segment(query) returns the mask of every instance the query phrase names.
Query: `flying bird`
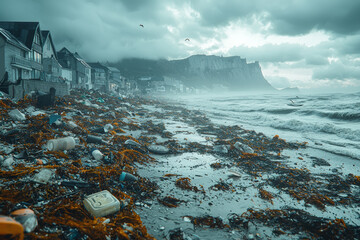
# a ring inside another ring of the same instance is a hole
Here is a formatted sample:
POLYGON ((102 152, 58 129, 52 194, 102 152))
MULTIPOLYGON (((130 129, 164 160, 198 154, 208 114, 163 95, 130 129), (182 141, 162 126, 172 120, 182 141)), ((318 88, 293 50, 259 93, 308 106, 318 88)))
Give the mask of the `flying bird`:
POLYGON ((145 25, 141 24, 139 26, 144 28, 144 26, 145 25))
POLYGON ((186 38, 185 41, 190 41, 190 39, 188 38, 186 38))

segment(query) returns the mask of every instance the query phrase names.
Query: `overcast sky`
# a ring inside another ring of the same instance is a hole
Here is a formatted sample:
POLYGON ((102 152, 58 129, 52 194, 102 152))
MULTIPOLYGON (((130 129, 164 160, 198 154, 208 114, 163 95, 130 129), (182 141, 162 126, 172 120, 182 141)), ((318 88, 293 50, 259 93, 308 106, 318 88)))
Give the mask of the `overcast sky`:
POLYGON ((179 59, 195 54, 208 54, 228 56, 241 56, 250 62, 259 60, 265 77, 273 86, 278 88, 289 87, 328 89, 339 90, 360 90, 360 0, 206 0, 51 0, 0 0, 0 21, 39 21, 42 30, 50 30, 58 51, 65 46, 71 51, 77 51, 86 61, 114 61, 128 57, 179 59), (184 41, 187 37, 191 41, 184 41))

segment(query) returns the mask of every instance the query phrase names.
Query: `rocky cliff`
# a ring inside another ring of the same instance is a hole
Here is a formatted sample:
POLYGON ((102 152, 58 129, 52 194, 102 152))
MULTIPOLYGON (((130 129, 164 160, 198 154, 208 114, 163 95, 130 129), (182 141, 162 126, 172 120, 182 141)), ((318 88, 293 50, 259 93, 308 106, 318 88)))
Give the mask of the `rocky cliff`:
POLYGON ((233 90, 274 90, 274 88, 267 82, 262 73, 261 68, 258 62, 252 63, 247 63, 246 60, 238 56, 228 57, 201 55, 195 55, 185 59, 167 61, 169 60, 140 60, 133 59, 123 60, 116 65, 126 77, 134 78, 144 76, 166 76, 175 79, 182 80, 185 85, 192 87, 209 88, 209 89, 220 86, 233 90))

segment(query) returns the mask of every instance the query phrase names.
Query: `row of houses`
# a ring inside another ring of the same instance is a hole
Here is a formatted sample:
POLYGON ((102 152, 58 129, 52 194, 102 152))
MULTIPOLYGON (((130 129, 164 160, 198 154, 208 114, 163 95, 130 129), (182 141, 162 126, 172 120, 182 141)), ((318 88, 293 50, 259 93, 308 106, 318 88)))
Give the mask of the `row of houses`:
POLYGON ((106 92, 119 90, 126 87, 125 80, 118 69, 106 66, 98 62, 87 62, 76 52, 72 52, 65 47, 57 52, 50 30, 41 30, 39 22, 0 22, 0 91, 7 92, 10 96, 20 98, 31 91, 35 90, 46 91, 51 87, 56 87, 58 95, 68 95, 70 88, 98 89, 106 92))

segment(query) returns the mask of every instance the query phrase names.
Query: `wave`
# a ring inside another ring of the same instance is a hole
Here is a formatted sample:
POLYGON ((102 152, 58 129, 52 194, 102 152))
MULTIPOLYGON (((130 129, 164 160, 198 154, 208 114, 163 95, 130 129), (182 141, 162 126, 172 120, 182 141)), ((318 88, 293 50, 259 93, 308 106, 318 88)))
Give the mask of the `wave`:
POLYGON ((294 131, 303 132, 320 133, 324 133, 328 134, 335 135, 342 138, 354 141, 360 141, 360 130, 356 130, 348 128, 342 128, 330 123, 313 123, 303 122, 299 120, 291 119, 293 120, 281 121, 274 121, 270 123, 270 126, 277 129, 289 130, 294 131))
POLYGON ((339 120, 350 121, 360 121, 360 113, 359 111, 355 111, 341 112, 342 111, 334 112, 326 112, 315 110, 303 110, 299 112, 302 115, 310 116, 311 115, 315 115, 324 118, 339 120))

